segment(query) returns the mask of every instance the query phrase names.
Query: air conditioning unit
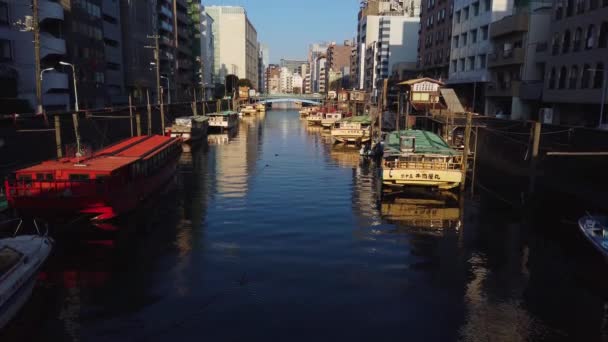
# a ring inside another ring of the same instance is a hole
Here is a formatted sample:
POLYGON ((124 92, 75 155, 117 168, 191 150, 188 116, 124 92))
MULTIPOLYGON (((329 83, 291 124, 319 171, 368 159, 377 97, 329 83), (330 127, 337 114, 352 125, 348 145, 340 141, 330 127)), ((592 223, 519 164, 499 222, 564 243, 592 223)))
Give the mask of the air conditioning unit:
POLYGON ((551 108, 541 108, 539 111, 539 117, 540 121, 544 124, 553 124, 553 109, 551 108))

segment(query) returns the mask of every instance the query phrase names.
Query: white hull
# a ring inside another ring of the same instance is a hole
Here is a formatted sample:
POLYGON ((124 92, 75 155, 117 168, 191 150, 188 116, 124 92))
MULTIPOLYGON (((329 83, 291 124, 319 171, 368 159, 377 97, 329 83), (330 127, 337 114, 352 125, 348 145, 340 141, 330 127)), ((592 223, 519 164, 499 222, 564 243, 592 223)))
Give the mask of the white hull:
POLYGON ((9 323, 24 305, 30 297, 36 281, 38 273, 43 264, 51 252, 52 246, 52 239, 45 237, 27 235, 0 240, 0 253, 4 253, 5 261, 8 259, 15 260, 0 275, 0 330, 9 323))

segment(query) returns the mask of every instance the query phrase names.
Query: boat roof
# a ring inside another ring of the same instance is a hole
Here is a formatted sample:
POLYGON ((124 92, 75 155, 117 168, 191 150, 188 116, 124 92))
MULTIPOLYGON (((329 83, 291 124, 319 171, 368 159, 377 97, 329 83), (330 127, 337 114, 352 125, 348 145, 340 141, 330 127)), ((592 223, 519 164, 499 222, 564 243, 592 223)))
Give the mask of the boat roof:
POLYGON ((399 131, 394 131, 388 134, 385 139, 385 148, 400 151, 400 136, 407 136, 415 138, 415 154, 436 154, 453 156, 460 155, 460 153, 452 148, 438 135, 428 131, 420 130, 401 130, 399 131))
POLYGON ((349 122, 354 123, 371 124, 371 120, 369 116, 351 116, 353 117, 348 117, 341 120, 338 122, 349 122))
POLYGON ((237 114, 239 113, 232 111, 220 111, 222 112, 217 112, 208 114, 208 116, 225 116, 237 114))
POLYGON ((70 170, 110 172, 132 163, 142 158, 147 159, 159 152, 176 139, 159 135, 152 136, 142 136, 126 139, 94 153, 92 156, 84 158, 64 158, 56 160, 45 161, 27 168, 22 169, 17 171, 17 173, 27 173, 46 172, 58 170, 70 170))
POLYGON ((196 115, 192 116, 186 116, 176 117, 174 121, 181 120, 192 120, 200 122, 200 121, 204 121, 208 120, 208 117, 203 115, 196 115))

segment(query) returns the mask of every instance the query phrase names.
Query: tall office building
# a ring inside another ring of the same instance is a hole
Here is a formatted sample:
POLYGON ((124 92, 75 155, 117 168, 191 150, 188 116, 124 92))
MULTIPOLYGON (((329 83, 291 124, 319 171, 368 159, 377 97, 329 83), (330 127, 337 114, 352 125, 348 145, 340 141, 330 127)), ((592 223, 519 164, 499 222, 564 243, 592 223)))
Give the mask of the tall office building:
POLYGON ((315 43, 310 45, 308 55, 308 62, 310 71, 310 81, 306 81, 310 89, 309 93, 315 93, 320 92, 319 88, 320 70, 320 58, 325 58, 326 52, 329 46, 329 42, 321 42, 319 43, 315 43))
POLYGON ((266 93, 266 69, 269 64, 269 49, 267 45, 260 43, 259 46, 259 51, 258 84, 259 82, 258 88, 259 93, 266 93))
POLYGON ((204 95, 206 99, 212 99, 214 92, 214 82, 213 78, 214 68, 214 38, 212 33, 213 19, 206 11, 205 7, 201 6, 200 49, 200 81, 204 90, 204 95))
POLYGON ((254 85, 258 79, 258 70, 259 58, 257 32, 247 16, 245 9, 241 7, 227 6, 206 6, 207 12, 213 19, 214 53, 215 53, 214 64, 215 83, 224 83, 224 80, 227 75, 233 74, 242 79, 247 77, 254 85))
POLYGON ((449 71, 453 7, 453 0, 422 0, 420 19, 420 30, 418 48, 418 53, 417 68, 421 71, 424 76, 443 80, 447 79, 449 71))
MULTIPOLYGON (((144 48, 146 46, 153 45, 153 41, 147 37, 152 36, 156 34, 157 20, 157 10, 155 2, 141 1, 120 0, 120 15, 122 30, 121 34, 122 38, 123 65, 126 94, 132 96, 134 103, 144 103, 146 99, 146 92, 150 92, 152 97, 156 98, 156 86, 155 71, 149 63, 154 61, 154 57, 153 50, 144 48)), ((161 39, 160 43, 165 43, 165 40, 161 39)), ((164 54, 160 55, 164 58, 164 54)))

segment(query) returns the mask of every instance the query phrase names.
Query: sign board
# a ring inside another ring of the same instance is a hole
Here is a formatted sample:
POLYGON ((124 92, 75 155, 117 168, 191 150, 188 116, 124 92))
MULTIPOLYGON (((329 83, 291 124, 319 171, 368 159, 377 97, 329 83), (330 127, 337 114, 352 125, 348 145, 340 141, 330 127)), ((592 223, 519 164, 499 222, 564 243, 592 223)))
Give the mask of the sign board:
POLYGON ((423 82, 413 84, 412 87, 412 92, 438 92, 439 90, 439 84, 427 81, 423 81, 423 82))

